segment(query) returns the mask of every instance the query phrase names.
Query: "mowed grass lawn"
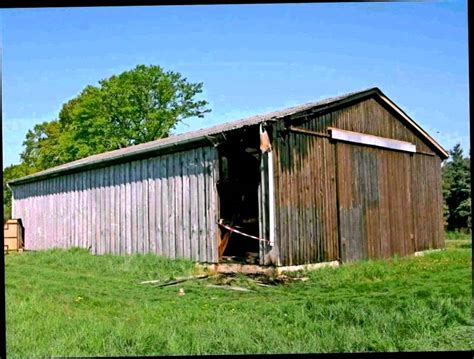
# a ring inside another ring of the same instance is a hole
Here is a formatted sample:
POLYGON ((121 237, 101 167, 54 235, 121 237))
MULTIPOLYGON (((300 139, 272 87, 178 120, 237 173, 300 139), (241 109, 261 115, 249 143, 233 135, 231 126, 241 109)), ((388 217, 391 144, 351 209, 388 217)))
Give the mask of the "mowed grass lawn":
POLYGON ((241 275, 234 278, 235 285, 251 288, 252 292, 239 292, 206 287, 216 279, 209 278, 161 288, 139 284, 142 280, 171 278, 196 273, 196 268, 191 262, 183 260, 173 261, 151 255, 119 256, 93 256, 83 250, 32 252, 6 255, 7 353, 11 357, 66 356, 104 356, 251 353, 292 353, 398 351, 467 350, 473 349, 471 313, 471 242, 467 240, 448 240, 446 250, 419 257, 396 258, 386 261, 368 261, 300 274, 309 277, 308 281, 264 287, 241 275), (185 296, 178 296, 178 288, 184 288, 185 296))

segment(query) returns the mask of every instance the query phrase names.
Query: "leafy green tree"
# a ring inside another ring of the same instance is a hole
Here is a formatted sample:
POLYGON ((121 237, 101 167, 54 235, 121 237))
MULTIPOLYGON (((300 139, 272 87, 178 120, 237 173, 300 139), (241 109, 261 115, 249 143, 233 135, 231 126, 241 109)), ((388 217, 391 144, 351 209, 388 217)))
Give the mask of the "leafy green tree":
POLYGON ((22 155, 23 162, 38 171, 91 155, 150 141, 169 136, 177 124, 185 119, 194 117, 201 118, 210 111, 206 100, 196 100, 195 97, 202 92, 203 83, 191 83, 179 73, 171 71, 165 72, 161 67, 139 65, 133 69, 100 81, 98 86, 87 86, 80 94, 63 105, 57 120, 37 125, 27 134, 22 155))
POLYGON ((133 69, 100 81, 98 87, 88 86, 83 90, 81 94, 64 105, 59 115, 59 122, 62 130, 70 135, 60 142, 60 148, 67 154, 61 162, 66 162, 90 155, 150 141, 169 136, 177 124, 185 119, 194 117, 201 118, 210 110, 206 108, 207 101, 194 99, 202 91, 203 83, 190 83, 178 73, 170 71, 166 72, 158 66, 148 66, 140 65, 133 69))
POLYGON ((3 196, 4 200, 3 204, 4 212, 4 220, 11 218, 12 212, 11 214, 12 195, 11 190, 7 187, 7 182, 13 179, 25 176, 31 173, 31 168, 23 164, 14 164, 16 165, 11 165, 7 167, 3 170, 3 196))
POLYGON ((11 195, 6 187, 6 181, 95 154, 130 146, 169 136, 178 123, 188 118, 201 118, 210 111, 207 101, 196 99, 203 89, 203 83, 191 83, 178 72, 165 71, 159 66, 138 65, 133 69, 100 81, 97 86, 87 86, 80 94, 63 105, 57 119, 35 125, 33 129, 29 130, 23 143, 24 149, 21 155, 21 164, 8 167, 4 171, 4 210, 10 211, 11 195))
POLYGON ((45 122, 35 125, 33 129, 28 131, 25 139, 23 143, 24 149, 21 155, 22 164, 26 166, 33 172, 50 167, 50 164, 58 164, 60 155, 57 151, 60 138, 62 134, 58 121, 55 120, 50 122, 45 122))
POLYGON ((450 155, 450 160, 445 163, 442 170, 443 182, 443 193, 445 209, 445 218, 448 230, 471 229, 471 200, 470 195, 471 191, 470 170, 470 157, 464 157, 460 144, 456 144, 453 149, 449 151, 450 155))

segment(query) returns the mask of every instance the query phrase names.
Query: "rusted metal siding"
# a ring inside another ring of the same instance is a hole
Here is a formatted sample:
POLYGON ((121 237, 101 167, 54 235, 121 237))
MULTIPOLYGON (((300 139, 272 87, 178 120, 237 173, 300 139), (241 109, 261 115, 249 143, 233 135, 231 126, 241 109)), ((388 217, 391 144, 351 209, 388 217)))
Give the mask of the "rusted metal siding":
POLYGON ((173 258, 185 257, 202 262, 217 262, 216 183, 218 174, 217 151, 212 147, 201 147, 195 149, 79 172, 14 186, 14 217, 21 218, 25 226, 25 248, 35 250, 56 247, 68 248, 73 247, 91 248, 93 253, 100 254, 111 253, 118 254, 151 252, 173 258))

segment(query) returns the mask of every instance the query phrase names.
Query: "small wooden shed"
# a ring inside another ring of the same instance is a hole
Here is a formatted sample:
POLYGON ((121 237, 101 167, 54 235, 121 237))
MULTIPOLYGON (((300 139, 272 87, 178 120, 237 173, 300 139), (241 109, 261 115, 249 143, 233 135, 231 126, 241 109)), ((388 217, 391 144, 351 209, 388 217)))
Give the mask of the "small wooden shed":
POLYGON ((258 264, 283 266, 334 261, 350 261, 367 258, 384 258, 396 255, 406 255, 444 245, 442 212, 441 163, 449 154, 377 87, 332 98, 92 156, 9 182, 13 195, 13 217, 22 219, 25 230, 27 249, 82 247, 89 248, 96 254, 111 253, 119 254, 152 252, 174 258, 185 257, 199 262, 216 263, 231 259, 254 259, 258 264))
POLYGON ((22 225, 21 220, 17 219, 9 219, 4 222, 4 252, 18 251, 19 252, 23 251, 24 244, 23 239, 23 229, 22 225))

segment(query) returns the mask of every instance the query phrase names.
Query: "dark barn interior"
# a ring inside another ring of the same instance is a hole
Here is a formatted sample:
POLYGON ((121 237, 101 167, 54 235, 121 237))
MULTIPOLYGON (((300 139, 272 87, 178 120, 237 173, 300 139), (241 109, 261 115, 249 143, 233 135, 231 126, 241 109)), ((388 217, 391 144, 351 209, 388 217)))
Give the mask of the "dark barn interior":
MULTIPOLYGON (((254 127, 235 135, 226 135, 226 141, 219 148, 219 178, 217 185, 220 213, 219 217, 223 224, 255 237, 259 237, 258 189, 260 178, 260 164, 261 152, 259 148, 259 142, 258 129, 254 127)), ((222 242, 220 252, 221 260, 251 262, 258 260, 259 244, 258 240, 229 230, 220 226, 222 242)))

